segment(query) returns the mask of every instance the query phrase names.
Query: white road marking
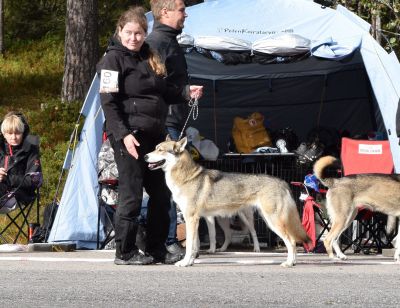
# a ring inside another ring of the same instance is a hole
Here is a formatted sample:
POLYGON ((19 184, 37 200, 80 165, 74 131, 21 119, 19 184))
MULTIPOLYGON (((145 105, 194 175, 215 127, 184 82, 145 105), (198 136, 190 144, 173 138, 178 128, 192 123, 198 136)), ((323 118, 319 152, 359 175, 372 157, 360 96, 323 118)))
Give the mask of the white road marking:
MULTIPOLYGON (((211 255, 202 254, 199 258, 195 260, 195 264, 210 265, 251 265, 274 264, 280 264, 286 259, 287 253, 260 253, 238 252, 224 252, 211 255)), ((317 265, 321 264, 344 265, 400 265, 392 259, 379 256, 367 256, 363 258, 354 257, 350 256, 348 260, 342 261, 338 259, 330 260, 325 255, 321 255, 317 260, 318 255, 298 253, 297 265, 306 264, 313 264, 317 265)), ((0 256, 0 261, 18 261, 26 262, 30 261, 35 262, 77 262, 100 263, 112 263, 114 260, 114 253, 111 258, 91 258, 72 256, 74 257, 59 257, 27 256, 4 256, 0 256)))
POLYGON ((102 258, 69 258, 47 257, 24 257, 20 256, 22 257, 0 257, 0 261, 25 261, 46 262, 85 262, 96 263, 113 262, 114 258, 110 259, 102 258))

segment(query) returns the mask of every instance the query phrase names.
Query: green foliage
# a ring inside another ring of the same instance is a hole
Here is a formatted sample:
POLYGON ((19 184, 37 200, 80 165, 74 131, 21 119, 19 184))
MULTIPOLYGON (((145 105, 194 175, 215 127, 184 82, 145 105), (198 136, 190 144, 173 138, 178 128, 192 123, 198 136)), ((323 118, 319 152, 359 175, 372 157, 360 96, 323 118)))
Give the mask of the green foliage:
MULTIPOLYGON (((4 30, 5 34, 6 48, 19 40, 37 40, 48 36, 57 38, 60 42, 64 40, 65 30, 66 0, 43 0, 39 1, 23 0, 14 1, 12 0, 4 0, 4 30)), ((121 12, 133 5, 140 5, 144 6, 146 10, 150 10, 149 0, 98 0, 98 23, 100 36, 103 41, 114 32, 116 22, 121 12)))
POLYGON ((115 29, 116 23, 121 13, 129 7, 129 6, 138 5, 144 6, 146 10, 150 10, 149 0, 140 1, 124 0, 99 0, 99 21, 98 21, 100 37, 104 39, 110 37, 114 33, 115 29))
POLYGON ((381 33, 385 38, 386 40, 382 42, 383 46, 386 50, 390 50, 393 48, 398 56, 400 55, 400 0, 338 0, 337 2, 345 6, 352 11, 353 11, 359 16, 370 23, 372 23, 372 19, 378 15, 381 17, 381 33))
POLYGON ((30 1, 20 0, 16 1, 8 0, 4 0, 5 37, 7 41, 16 40, 37 39, 49 34, 58 36, 60 38, 64 37, 65 27, 66 4, 64 0, 52 0, 30 1))
POLYGON ((40 143, 44 181, 41 191, 42 204, 48 204, 53 200, 65 154, 68 146, 70 135, 73 130, 82 102, 74 102, 67 104, 61 104, 60 93, 63 71, 63 42, 53 37, 48 37, 37 41, 16 41, 11 45, 7 56, 0 59, 0 116, 11 110, 23 112, 29 123, 32 133, 40 136, 41 144, 40 143))
POLYGON ((40 109, 36 110, 26 111, 25 113, 30 125, 32 133, 40 136, 41 162, 42 160, 43 176, 44 180, 41 193, 44 204, 48 204, 54 198, 64 158, 68 148, 70 136, 74 128, 81 106, 81 102, 73 102, 68 104, 64 104, 57 100, 50 100, 40 109))
POLYGON ((0 58, 0 104, 4 109, 8 106, 13 109, 30 108, 38 108, 40 104, 45 103, 50 99, 58 96, 60 92, 63 72, 63 42, 48 36, 47 38, 39 41, 21 41, 15 42, 10 47, 6 57, 0 58))

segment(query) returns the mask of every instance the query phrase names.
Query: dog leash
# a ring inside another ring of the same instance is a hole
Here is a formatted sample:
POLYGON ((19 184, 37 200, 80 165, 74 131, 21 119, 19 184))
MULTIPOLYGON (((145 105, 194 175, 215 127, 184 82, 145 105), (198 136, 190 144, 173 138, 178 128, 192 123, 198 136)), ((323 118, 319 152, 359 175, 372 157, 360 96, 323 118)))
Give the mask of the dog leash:
POLYGON ((198 96, 194 97, 196 98, 191 98, 189 102, 188 101, 188 106, 191 108, 188 115, 181 132, 179 136, 178 141, 181 140, 182 137, 184 133, 186 126, 191 115, 192 115, 194 121, 197 120, 198 116, 198 96), (192 113, 193 111, 193 115, 192 113))

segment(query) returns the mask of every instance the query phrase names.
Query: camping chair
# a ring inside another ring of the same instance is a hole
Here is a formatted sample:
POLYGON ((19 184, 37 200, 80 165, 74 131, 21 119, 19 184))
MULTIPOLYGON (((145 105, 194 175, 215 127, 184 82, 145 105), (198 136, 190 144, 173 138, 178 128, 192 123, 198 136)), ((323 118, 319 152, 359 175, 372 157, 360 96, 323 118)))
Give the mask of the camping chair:
POLYGON ((102 137, 103 143, 99 152, 97 165, 98 173, 99 192, 98 197, 98 210, 97 233, 97 249, 104 249, 108 243, 110 243, 114 238, 114 214, 117 208, 118 192, 118 173, 116 164, 114 158, 114 152, 105 132, 104 132, 102 137), (104 239, 101 243, 100 238, 101 231, 105 233, 104 239), (103 224, 104 229, 100 231, 101 224, 103 224))
POLYGON ((114 201, 118 194, 118 179, 105 179, 99 181, 99 194, 98 198, 99 206, 98 210, 97 233, 97 249, 104 249, 108 243, 109 243, 113 240, 115 235, 114 230, 114 216, 117 205, 114 201), (101 222, 103 223, 105 236, 103 241, 100 241, 100 232, 101 222))
MULTIPOLYGON (((5 226, 0 229, 0 243, 5 244, 15 244, 18 242, 24 243, 22 242, 28 243, 32 237, 35 227, 39 227, 39 201, 40 199, 39 188, 37 188, 35 194, 30 202, 24 203, 17 201, 15 207, 11 211, 6 213, 1 213, 5 215, 5 226), (31 213, 33 209, 36 203, 36 217, 31 217, 31 213)), ((0 198, 0 206, 3 206, 12 196, 18 188, 12 192, 0 198)))
MULTIPOLYGON (((346 176, 356 174, 374 173, 389 174, 393 173, 394 165, 389 143, 387 140, 378 141, 374 140, 358 140, 347 138, 342 138, 341 161, 342 159, 343 175, 346 176)), ((376 249, 378 253, 382 253, 382 248, 387 248, 392 247, 391 242, 395 235, 389 236, 386 232, 386 227, 387 215, 376 212, 372 212, 367 209, 360 208, 356 217, 353 223, 353 234, 352 239, 343 250, 344 251, 350 247, 354 247, 354 252, 360 252, 361 249, 366 254, 370 253, 371 249, 376 249)))
POLYGON ((306 252, 318 253, 321 252, 326 252, 321 240, 326 231, 330 231, 330 223, 328 218, 324 211, 322 206, 316 199, 317 193, 323 195, 328 191, 319 187, 318 182, 314 175, 309 174, 305 176, 304 182, 291 182, 291 184, 303 188, 299 198, 303 203, 302 220, 302 224, 307 234, 311 240, 309 243, 304 243, 303 245, 306 252))

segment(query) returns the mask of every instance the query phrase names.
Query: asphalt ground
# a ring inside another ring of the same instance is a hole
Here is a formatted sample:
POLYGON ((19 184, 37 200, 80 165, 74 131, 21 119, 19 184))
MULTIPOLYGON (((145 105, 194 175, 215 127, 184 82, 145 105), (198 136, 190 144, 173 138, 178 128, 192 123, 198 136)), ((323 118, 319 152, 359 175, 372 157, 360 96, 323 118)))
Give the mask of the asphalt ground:
POLYGON ((218 253, 213 255, 201 254, 192 267, 180 268, 173 265, 119 266, 113 264, 114 251, 110 250, 94 251, 90 250, 79 250, 71 252, 0 252, 0 275, 2 283, 0 287, 0 307, 7 307, 307 307, 400 307, 399 283, 400 279, 400 264, 394 262, 393 258, 375 254, 369 255, 347 253, 349 257, 348 261, 331 260, 324 254, 312 254, 298 253, 297 264, 294 268, 283 268, 278 265, 286 259, 286 253, 279 251, 269 251, 258 253, 247 251, 218 253))

